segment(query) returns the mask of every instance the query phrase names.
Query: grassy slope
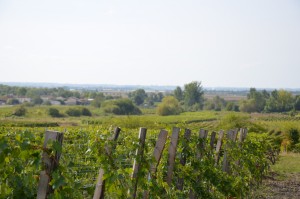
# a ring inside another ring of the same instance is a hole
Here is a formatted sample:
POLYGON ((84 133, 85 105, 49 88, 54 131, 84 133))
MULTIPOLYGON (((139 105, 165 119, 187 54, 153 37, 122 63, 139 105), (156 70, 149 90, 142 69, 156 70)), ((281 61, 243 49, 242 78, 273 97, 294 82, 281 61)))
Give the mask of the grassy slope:
POLYGON ((275 172, 280 174, 295 173, 300 173, 300 154, 292 153, 284 153, 280 155, 280 159, 279 160, 276 164, 271 166, 271 169, 275 172))

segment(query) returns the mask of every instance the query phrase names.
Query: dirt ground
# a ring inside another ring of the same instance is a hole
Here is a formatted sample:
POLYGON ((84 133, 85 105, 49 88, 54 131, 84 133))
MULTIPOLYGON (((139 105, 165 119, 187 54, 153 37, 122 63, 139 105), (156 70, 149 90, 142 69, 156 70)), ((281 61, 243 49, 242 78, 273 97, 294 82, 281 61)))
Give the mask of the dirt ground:
POLYGON ((254 193, 254 197, 250 197, 252 198, 263 199, 300 199, 300 173, 284 174, 278 175, 275 173, 271 173, 269 177, 268 175, 263 181, 262 185, 259 189, 255 191, 257 193, 254 193))

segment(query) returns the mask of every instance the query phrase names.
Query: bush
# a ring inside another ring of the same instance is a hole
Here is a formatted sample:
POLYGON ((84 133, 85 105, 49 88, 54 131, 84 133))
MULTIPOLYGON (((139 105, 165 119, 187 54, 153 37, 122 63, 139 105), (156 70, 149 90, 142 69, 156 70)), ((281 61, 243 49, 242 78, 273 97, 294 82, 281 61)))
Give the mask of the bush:
POLYGON ((18 116, 24 116, 26 113, 26 109, 22 106, 20 107, 18 107, 13 113, 13 115, 18 116))
POLYGON ((171 96, 166 96, 168 97, 164 97, 161 104, 158 105, 157 110, 157 114, 160 115, 164 116, 169 115, 176 115, 182 112, 182 110, 177 99, 175 97, 171 96))
POLYGON ((299 133, 298 129, 292 128, 290 129, 289 130, 289 138, 291 142, 292 147, 297 144, 299 143, 299 133))
POLYGON ((48 110, 48 114, 53 117, 60 117, 63 115, 60 114, 58 109, 54 108, 49 108, 48 110))
POLYGON ((70 116, 77 117, 81 116, 82 112, 80 109, 74 108, 69 108, 66 112, 66 114, 70 116))
POLYGON ((82 108, 81 113, 83 116, 92 116, 92 114, 88 108, 82 108))
POLYGON ((141 114, 141 110, 137 107, 135 106, 131 100, 127 99, 117 99, 119 100, 114 100, 107 102, 104 106, 104 111, 107 113, 112 113, 118 115, 137 115, 141 114))

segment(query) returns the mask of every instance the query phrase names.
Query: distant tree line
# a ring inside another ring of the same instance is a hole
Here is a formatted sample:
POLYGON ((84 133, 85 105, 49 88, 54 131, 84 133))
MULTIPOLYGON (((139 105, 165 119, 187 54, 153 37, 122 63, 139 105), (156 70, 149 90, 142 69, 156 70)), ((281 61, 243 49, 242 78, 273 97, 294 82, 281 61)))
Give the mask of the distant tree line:
POLYGON ((300 109, 300 95, 293 96, 292 93, 285 90, 276 90, 276 89, 269 93, 266 90, 258 91, 254 88, 251 88, 246 100, 244 100, 240 101, 240 110, 244 112, 284 112, 293 111, 291 110, 299 111, 300 109))

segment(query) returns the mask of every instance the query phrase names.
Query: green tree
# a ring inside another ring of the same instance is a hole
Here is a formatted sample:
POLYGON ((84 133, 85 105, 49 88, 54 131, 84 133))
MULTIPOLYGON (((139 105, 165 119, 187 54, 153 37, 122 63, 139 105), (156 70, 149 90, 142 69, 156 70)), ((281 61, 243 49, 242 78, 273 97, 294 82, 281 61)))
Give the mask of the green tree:
POLYGON ((256 112, 257 109, 256 104, 254 99, 249 99, 247 100, 241 100, 239 103, 239 110, 243 112, 251 113, 252 112, 256 112))
POLYGON ((294 109, 298 111, 300 111, 300 95, 297 95, 295 98, 294 109))
POLYGON ((139 89, 135 91, 133 91, 133 92, 129 94, 129 97, 133 100, 136 105, 140 105, 144 103, 144 102, 147 97, 147 95, 144 89, 139 89))
POLYGON ((221 111, 224 107, 225 109, 226 103, 225 99, 222 98, 218 96, 214 96, 216 97, 212 97, 214 98, 210 100, 206 100, 205 105, 205 109, 210 110, 221 111))
POLYGON ((19 87, 17 93, 18 96, 25 96, 27 92, 27 89, 23 87, 19 87))
POLYGON ((43 101, 40 96, 35 96, 32 101, 34 103, 32 104, 39 105, 43 103, 43 101))
POLYGON ((160 115, 164 116, 167 115, 176 115, 182 112, 181 108, 178 101, 175 97, 171 96, 167 96, 163 98, 162 103, 159 104, 157 108, 157 114, 160 115))
POLYGON ((184 98, 183 92, 181 88, 182 87, 177 86, 175 90, 174 91, 174 96, 178 101, 182 101, 184 98))
POLYGON ((184 85, 184 103, 186 108, 190 110, 196 109, 197 110, 202 109, 203 104, 204 100, 203 98, 204 92, 200 82, 196 81, 194 81, 190 83, 184 85))
POLYGON ((294 99, 292 95, 293 94, 289 92, 284 90, 278 90, 280 91, 275 90, 271 92, 271 95, 269 99, 267 100, 265 110, 269 112, 282 112, 291 111, 294 107, 294 99))

